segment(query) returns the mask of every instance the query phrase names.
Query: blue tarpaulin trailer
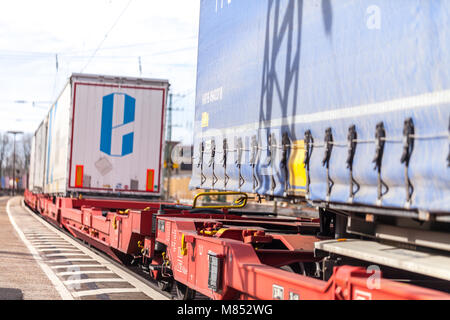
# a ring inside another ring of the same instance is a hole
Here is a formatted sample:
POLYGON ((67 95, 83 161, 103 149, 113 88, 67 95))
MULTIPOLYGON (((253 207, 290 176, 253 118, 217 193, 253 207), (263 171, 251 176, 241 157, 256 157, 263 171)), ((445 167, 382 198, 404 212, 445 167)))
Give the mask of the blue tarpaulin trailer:
POLYGON ((349 207, 388 208, 419 212, 450 213, 449 125, 450 111, 450 2, 445 0, 424 1, 420 0, 297 0, 244 0, 202 0, 201 4, 194 145, 194 164, 191 187, 222 190, 237 190, 281 197, 303 196, 315 203, 340 204, 349 207))

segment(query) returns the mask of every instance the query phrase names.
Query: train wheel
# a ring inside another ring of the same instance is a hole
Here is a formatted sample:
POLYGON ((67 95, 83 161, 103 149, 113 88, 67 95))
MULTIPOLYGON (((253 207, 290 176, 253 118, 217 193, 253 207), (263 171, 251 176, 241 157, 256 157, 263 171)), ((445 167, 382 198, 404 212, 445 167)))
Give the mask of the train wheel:
POLYGON ((290 272, 303 275, 306 276, 314 277, 318 277, 318 272, 317 265, 316 263, 306 262, 305 263, 301 262, 300 263, 296 263, 289 265, 288 265, 281 267, 281 269, 290 272))
POLYGON ((176 299, 179 300, 192 300, 196 297, 195 296, 196 291, 177 281, 176 284, 176 299))
POLYGON ((154 280, 156 283, 159 289, 163 291, 170 292, 172 291, 173 283, 173 282, 171 279, 162 277, 159 271, 155 270, 151 271, 150 272, 150 278, 154 280))
POLYGON ((163 291, 170 292, 172 291, 173 283, 173 282, 165 280, 158 280, 157 283, 158 288, 163 291))

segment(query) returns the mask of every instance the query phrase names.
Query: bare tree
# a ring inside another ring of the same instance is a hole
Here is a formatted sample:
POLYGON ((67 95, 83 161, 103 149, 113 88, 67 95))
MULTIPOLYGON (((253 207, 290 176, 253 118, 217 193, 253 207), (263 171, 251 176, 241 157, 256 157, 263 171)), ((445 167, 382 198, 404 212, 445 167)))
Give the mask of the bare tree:
POLYGON ((4 168, 6 164, 6 160, 11 149, 11 141, 7 133, 4 133, 0 132, 0 177, 4 176, 3 175, 3 168, 4 168))
POLYGON ((24 172, 29 172, 30 160, 31 149, 32 139, 33 135, 29 133, 25 133, 22 138, 22 154, 23 160, 22 158, 23 168, 24 172))
POLYGON ((13 149, 13 139, 6 133, 0 132, 0 177, 7 176, 11 177, 15 176, 20 179, 24 175, 26 175, 29 171, 31 148, 32 139, 33 135, 29 133, 24 134, 21 141, 16 141, 16 147, 15 164, 13 164, 14 155, 12 151, 13 149), (17 171, 13 173, 13 168, 17 171))

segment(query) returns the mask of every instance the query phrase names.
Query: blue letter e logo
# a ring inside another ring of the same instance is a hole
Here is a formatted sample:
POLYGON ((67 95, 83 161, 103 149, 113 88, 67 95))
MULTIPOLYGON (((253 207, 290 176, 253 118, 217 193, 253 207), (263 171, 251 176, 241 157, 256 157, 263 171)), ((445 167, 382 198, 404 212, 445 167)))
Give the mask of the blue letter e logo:
POLYGON ((133 124, 135 120, 135 108, 136 100, 132 97, 125 94, 118 93, 114 93, 103 97, 102 114, 101 133, 100 150, 108 155, 118 157, 122 157, 132 153, 133 152, 134 128, 133 124))

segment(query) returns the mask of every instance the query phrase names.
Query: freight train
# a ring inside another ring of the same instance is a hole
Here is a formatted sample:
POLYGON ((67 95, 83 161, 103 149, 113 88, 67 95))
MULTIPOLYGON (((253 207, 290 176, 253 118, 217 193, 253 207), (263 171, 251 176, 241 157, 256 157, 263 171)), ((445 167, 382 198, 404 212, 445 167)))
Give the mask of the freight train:
POLYGON ((450 61, 448 57, 450 4, 446 1, 339 0, 303 1, 276 0, 221 1, 202 0, 201 4, 192 180, 191 188, 210 190, 196 195, 190 207, 160 200, 162 151, 168 81, 85 75, 74 75, 38 130, 33 143, 29 189, 25 194, 25 203, 49 221, 124 263, 137 263, 164 291, 176 288, 179 299, 192 299, 198 292, 212 299, 450 299, 450 157, 449 153, 450 85, 450 61), (262 199, 288 202, 316 210, 317 218, 277 216, 276 212, 250 212, 244 208, 249 201, 262 199), (213 195, 234 197, 231 204, 201 204, 201 197, 213 195))

